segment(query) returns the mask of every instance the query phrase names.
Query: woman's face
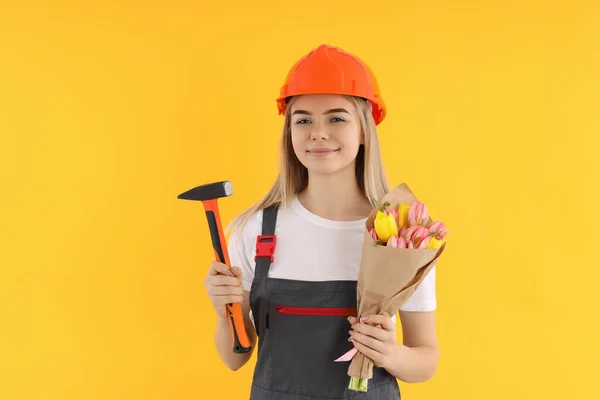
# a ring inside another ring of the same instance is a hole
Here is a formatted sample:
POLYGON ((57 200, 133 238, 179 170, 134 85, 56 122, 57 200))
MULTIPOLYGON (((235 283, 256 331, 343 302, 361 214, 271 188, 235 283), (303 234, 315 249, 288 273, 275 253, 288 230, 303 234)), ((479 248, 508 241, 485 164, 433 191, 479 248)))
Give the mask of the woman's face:
POLYGON ((320 94, 299 96, 291 105, 291 134, 292 144, 296 155, 300 161, 311 173, 326 174, 331 174, 350 167, 354 170, 354 162, 359 150, 360 145, 364 143, 363 136, 361 132, 358 111, 355 106, 343 96, 339 95, 320 94))

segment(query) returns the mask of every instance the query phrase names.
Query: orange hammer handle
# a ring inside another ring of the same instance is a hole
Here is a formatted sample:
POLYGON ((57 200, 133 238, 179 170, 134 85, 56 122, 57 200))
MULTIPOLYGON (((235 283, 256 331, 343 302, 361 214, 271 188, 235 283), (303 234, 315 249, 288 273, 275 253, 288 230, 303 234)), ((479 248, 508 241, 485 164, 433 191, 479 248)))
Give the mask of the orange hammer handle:
MULTIPOLYGON (((220 218, 217 199, 203 201, 207 218, 216 260, 231 267, 229 256, 220 218)), ((231 303, 226 306, 232 339, 233 349, 234 353, 248 353, 251 349, 251 345, 245 328, 242 311, 241 304, 237 303, 231 303)))

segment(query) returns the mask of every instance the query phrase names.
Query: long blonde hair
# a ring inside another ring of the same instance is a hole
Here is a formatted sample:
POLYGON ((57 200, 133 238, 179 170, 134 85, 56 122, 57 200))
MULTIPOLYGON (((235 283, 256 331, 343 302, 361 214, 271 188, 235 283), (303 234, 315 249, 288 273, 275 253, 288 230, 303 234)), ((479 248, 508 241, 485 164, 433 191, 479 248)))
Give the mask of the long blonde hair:
MULTIPOLYGON (((280 145, 280 169, 278 177, 267 194, 258 202, 238 215, 227 227, 226 232, 232 234, 242 229, 248 220, 254 213, 264 209, 278 202, 283 206, 287 206, 294 195, 303 190, 308 185, 308 171, 296 156, 292 146, 291 135, 291 111, 294 98, 287 107, 280 145)), ((344 95, 347 99, 357 107, 360 119, 360 127, 364 137, 364 145, 360 147, 356 161, 356 177, 360 190, 375 208, 374 200, 379 200, 389 191, 389 187, 382 162, 376 126, 371 111, 371 104, 367 101, 357 97, 344 95)))

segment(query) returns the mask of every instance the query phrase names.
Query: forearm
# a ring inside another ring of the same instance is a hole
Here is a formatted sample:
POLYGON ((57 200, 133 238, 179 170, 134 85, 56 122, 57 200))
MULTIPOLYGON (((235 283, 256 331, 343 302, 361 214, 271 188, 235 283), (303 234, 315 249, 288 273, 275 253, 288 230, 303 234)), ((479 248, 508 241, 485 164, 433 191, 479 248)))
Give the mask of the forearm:
POLYGON ((403 382, 411 383, 424 382, 431 378, 435 373, 439 358, 439 350, 433 347, 423 346, 409 347, 398 343, 395 349, 395 354, 390 363, 390 366, 385 368, 388 372, 403 382))
POLYGON ((242 367, 250 359, 252 352, 241 354, 234 353, 233 350, 232 340, 229 322, 226 318, 219 317, 217 323, 214 339, 216 348, 219 355, 226 366, 231 370, 235 371, 242 367))

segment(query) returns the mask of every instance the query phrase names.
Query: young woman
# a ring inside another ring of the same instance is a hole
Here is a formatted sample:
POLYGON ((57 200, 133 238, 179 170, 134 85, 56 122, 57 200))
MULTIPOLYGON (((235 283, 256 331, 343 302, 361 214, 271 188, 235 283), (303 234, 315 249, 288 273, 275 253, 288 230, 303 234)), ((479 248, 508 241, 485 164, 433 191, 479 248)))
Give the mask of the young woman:
POLYGON ((381 161, 376 127, 386 116, 386 107, 380 95, 377 81, 368 67, 358 58, 336 47, 322 45, 299 60, 289 73, 277 101, 279 113, 285 115, 281 151, 281 167, 279 175, 271 190, 260 202, 241 214, 233 221, 229 247, 232 271, 225 265, 213 261, 204 284, 218 316, 215 344, 222 360, 233 371, 246 364, 252 353, 237 354, 232 351, 230 328, 225 309, 226 303, 241 303, 248 335, 254 350, 258 338, 258 351, 251 392, 251 400, 270 399, 400 399, 397 379, 406 382, 422 382, 432 377, 439 361, 435 325, 435 267, 399 312, 403 336, 402 344, 396 342, 396 318, 369 314, 364 324, 352 317, 356 311, 356 285, 360 262, 365 220, 374 206, 371 199, 381 199, 389 189, 381 161), (375 365, 368 392, 354 392, 349 389, 348 363, 332 362, 348 350, 355 347, 373 360, 375 365), (257 247, 270 235, 275 235, 273 257, 257 254, 257 247))

